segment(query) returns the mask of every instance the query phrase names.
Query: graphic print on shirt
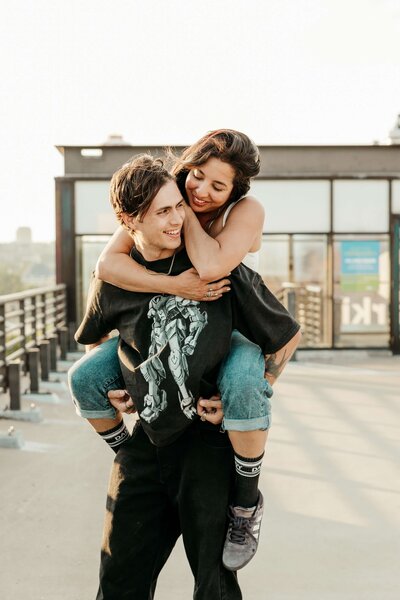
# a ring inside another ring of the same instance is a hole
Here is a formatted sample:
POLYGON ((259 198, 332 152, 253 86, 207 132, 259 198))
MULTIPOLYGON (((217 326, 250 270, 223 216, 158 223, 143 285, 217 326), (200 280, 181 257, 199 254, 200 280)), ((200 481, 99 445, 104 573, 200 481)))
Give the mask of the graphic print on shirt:
POLYGON ((188 369, 187 356, 193 354, 200 334, 207 324, 207 313, 200 311, 198 301, 189 300, 176 296, 163 296, 159 295, 151 299, 147 316, 153 320, 148 358, 140 366, 141 372, 149 385, 148 392, 144 399, 144 410, 139 414, 141 418, 150 423, 156 420, 160 414, 167 406, 167 394, 160 386, 167 376, 164 366, 160 358, 160 354, 165 348, 169 347, 168 366, 178 388, 178 396, 181 410, 188 419, 193 419, 196 414, 196 409, 193 396, 185 383, 189 373, 188 369))

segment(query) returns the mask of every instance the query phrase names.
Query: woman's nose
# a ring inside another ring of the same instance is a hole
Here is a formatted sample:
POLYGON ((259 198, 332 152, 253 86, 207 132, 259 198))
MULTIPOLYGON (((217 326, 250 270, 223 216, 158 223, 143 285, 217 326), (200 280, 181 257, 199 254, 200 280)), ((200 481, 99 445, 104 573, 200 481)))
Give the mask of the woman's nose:
POLYGON ((208 184, 204 181, 201 182, 200 181, 196 188, 196 196, 204 198, 208 196, 208 184))

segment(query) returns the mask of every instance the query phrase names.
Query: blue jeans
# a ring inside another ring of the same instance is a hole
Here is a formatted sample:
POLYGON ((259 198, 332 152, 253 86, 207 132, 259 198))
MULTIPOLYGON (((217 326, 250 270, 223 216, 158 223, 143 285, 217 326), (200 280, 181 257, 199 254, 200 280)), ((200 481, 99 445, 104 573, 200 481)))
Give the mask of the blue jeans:
MULTIPOLYGON (((217 382, 221 397, 224 413, 223 428, 227 430, 244 431, 268 429, 271 423, 271 404, 272 388, 264 377, 265 361, 260 347, 246 339, 242 334, 235 330, 231 338, 231 348, 221 365, 217 382)), ((77 414, 85 418, 94 419, 115 417, 116 411, 108 400, 107 393, 111 390, 124 389, 125 385, 120 368, 117 354, 118 338, 112 338, 86 354, 72 366, 68 374, 70 390, 77 414)))

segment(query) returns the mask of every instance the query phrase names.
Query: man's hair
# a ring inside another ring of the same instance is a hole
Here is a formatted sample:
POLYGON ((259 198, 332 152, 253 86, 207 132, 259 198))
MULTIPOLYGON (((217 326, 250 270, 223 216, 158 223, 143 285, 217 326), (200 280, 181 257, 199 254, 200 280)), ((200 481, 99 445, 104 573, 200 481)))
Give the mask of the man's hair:
POLYGON ((260 161, 259 150, 253 141, 246 134, 230 129, 220 129, 208 133, 195 143, 184 150, 181 156, 176 159, 172 172, 176 179, 177 184, 182 194, 186 197, 185 188, 186 177, 190 170, 203 164, 212 156, 232 166, 235 173, 232 192, 229 198, 229 203, 235 202, 245 195, 250 190, 250 179, 256 176, 260 169, 260 161))
POLYGON ((124 214, 142 219, 148 210, 154 198, 162 187, 169 181, 174 179, 173 177, 164 166, 163 160, 155 158, 148 154, 143 154, 132 158, 113 174, 110 186, 110 200, 116 215, 121 224, 125 226, 123 219, 124 214))

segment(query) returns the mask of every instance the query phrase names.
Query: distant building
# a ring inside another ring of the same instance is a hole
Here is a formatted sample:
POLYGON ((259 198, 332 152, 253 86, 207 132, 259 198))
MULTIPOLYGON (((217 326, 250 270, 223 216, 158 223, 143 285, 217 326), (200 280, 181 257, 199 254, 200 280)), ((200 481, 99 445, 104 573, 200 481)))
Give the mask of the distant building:
POLYGON ((16 231, 16 242, 22 244, 31 244, 32 242, 32 232, 30 227, 19 227, 16 231))
MULTIPOLYGON (((399 317, 400 161, 400 145, 393 130, 391 144, 332 146, 260 146, 261 170, 250 191, 264 204, 266 211, 260 273, 268 285, 279 297, 294 296, 296 316, 302 322, 304 348, 389 348, 400 354, 399 317)), ((97 146, 58 146, 65 159, 65 175, 56 179, 56 215, 57 221, 56 248, 57 281, 67 283, 69 292, 69 321, 79 321, 84 307, 89 278, 97 257, 117 224, 108 200, 109 181, 113 172, 134 154, 150 151, 155 156, 163 154, 163 147, 129 145, 122 142, 97 146)))

